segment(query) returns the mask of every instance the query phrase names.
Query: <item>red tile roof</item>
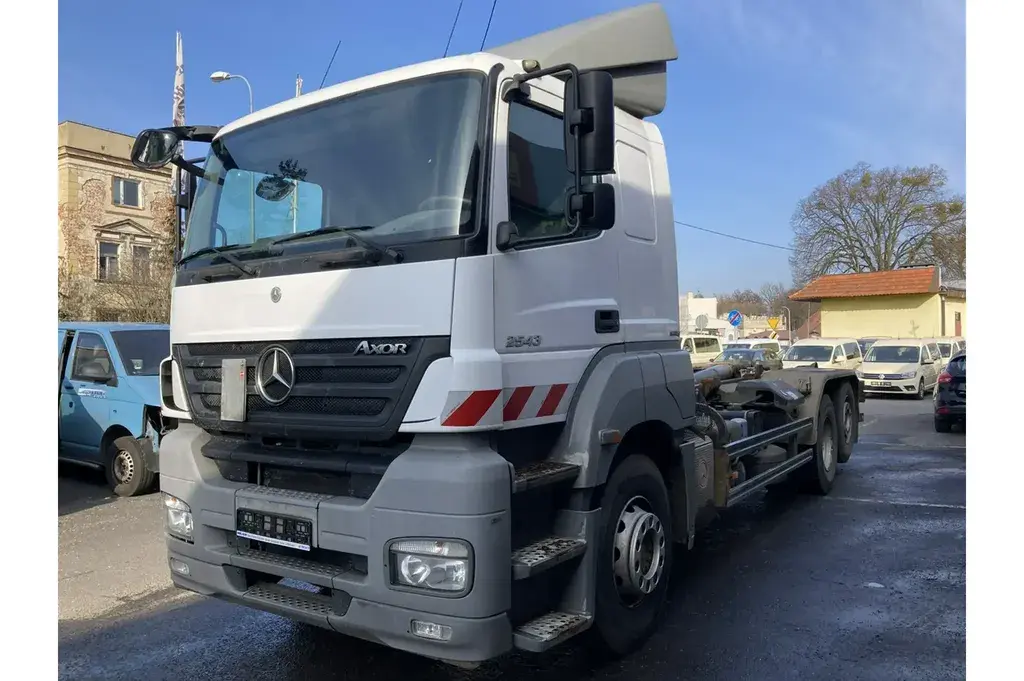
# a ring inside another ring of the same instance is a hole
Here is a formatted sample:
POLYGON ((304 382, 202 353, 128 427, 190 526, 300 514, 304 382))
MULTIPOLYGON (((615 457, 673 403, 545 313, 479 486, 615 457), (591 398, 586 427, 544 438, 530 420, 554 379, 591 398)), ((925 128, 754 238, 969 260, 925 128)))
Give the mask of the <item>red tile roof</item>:
POLYGON ((894 295, 911 295, 938 292, 938 272, 936 267, 920 267, 865 273, 830 275, 820 277, 790 296, 791 301, 819 301, 823 299, 894 295))

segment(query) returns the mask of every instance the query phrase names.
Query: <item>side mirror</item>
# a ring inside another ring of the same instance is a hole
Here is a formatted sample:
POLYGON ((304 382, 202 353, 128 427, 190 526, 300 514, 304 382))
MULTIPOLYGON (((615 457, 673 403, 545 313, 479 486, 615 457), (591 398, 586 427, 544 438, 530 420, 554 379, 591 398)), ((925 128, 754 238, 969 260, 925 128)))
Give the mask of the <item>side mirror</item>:
POLYGON ((579 208, 578 214, 579 228, 586 229, 609 230, 615 225, 615 194, 614 189, 611 185, 595 182, 582 186, 582 194, 578 197, 570 195, 569 206, 567 206, 567 215, 570 208, 579 208))
POLYGON ((584 176, 593 176, 614 173, 614 149, 615 141, 614 118, 613 77, 607 71, 589 71, 567 79, 564 91, 564 133, 567 171, 584 176), (577 151, 577 140, 575 132, 579 134, 577 151))
POLYGON ((137 167, 143 169, 158 169, 165 166, 176 158, 181 140, 175 131, 167 129, 146 129, 139 133, 131 149, 131 161, 137 167))

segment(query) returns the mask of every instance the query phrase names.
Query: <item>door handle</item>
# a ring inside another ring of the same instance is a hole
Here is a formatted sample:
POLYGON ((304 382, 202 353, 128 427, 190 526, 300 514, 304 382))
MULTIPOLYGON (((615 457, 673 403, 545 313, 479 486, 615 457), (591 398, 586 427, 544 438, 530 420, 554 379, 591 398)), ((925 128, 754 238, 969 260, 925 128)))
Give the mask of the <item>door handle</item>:
POLYGON ((616 333, 620 331, 620 326, 619 311, 614 309, 595 310, 595 332, 599 334, 616 333))

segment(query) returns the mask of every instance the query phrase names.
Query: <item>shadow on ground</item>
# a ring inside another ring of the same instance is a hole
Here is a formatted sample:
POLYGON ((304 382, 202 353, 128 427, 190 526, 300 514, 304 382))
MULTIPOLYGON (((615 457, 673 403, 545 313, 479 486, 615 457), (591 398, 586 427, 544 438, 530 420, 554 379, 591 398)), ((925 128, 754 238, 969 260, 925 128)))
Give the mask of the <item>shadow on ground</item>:
POLYGON ((58 462, 58 515, 63 516, 115 501, 117 498, 109 488, 103 472, 97 470, 63 462, 58 462))

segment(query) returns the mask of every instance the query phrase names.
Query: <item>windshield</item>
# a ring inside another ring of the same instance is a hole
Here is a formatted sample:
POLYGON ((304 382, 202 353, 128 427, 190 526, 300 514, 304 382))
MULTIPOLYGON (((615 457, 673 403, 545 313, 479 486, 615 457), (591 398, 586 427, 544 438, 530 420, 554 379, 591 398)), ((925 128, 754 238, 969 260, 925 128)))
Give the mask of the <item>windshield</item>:
POLYGON ((833 354, 833 346, 805 345, 791 347, 785 354, 784 359, 786 361, 826 362, 831 361, 833 354))
POLYGON ((725 344, 723 347, 724 350, 731 350, 746 349, 748 346, 744 344, 739 344, 733 343, 731 344, 725 344))
MULTIPOLYGON (((417 79, 356 94, 288 114, 226 134, 211 145, 191 213, 183 256, 208 247, 236 246, 232 253, 238 258, 268 255, 259 248, 248 251, 243 246, 330 226, 357 227, 360 235, 380 245, 404 244, 458 236, 473 233, 479 122, 483 88, 483 74, 457 73, 417 79)), ((346 234, 335 232, 275 248, 334 249, 356 247, 346 234)))
POLYGON ((728 348, 717 356, 714 361, 718 362, 723 361, 741 361, 750 359, 753 354, 753 351, 748 349, 735 347, 733 348, 728 348))
POLYGON ((125 369, 129 375, 138 376, 158 376, 160 363, 170 355, 169 330, 156 329, 146 330, 116 331, 111 333, 125 369))
POLYGON ((942 357, 947 358, 951 356, 951 343, 937 343, 942 357))
POLYGON ((888 363, 917 363, 920 359, 920 347, 907 345, 895 346, 882 346, 874 345, 870 349, 865 358, 865 362, 888 363))

